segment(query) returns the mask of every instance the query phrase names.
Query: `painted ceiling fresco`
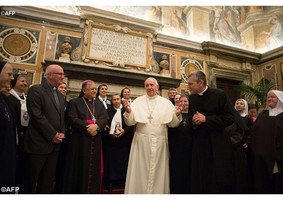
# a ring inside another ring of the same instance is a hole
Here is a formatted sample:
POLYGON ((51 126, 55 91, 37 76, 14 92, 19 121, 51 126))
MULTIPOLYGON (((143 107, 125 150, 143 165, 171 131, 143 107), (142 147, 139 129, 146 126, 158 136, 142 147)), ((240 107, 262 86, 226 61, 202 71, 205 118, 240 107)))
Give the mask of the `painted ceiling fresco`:
MULTIPOLYGON (((94 6, 97 8, 130 16, 154 22, 161 23, 163 27, 160 33, 190 40, 200 42, 207 41, 211 41, 255 52, 262 53, 279 47, 283 45, 283 29, 282 25, 283 21, 283 6, 198 6, 115 6, 94 6)), ((72 14, 79 15, 80 11, 80 6, 55 7, 57 6, 50 7, 43 7, 72 14)))

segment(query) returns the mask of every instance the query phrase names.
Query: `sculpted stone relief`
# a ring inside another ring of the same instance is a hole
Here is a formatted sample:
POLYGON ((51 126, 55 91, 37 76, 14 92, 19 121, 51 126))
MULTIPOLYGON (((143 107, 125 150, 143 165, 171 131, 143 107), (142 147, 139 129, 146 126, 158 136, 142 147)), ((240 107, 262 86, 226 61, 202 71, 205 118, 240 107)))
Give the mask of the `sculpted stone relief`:
POLYGON ((35 64, 36 62, 37 55, 38 49, 38 41, 40 32, 38 31, 33 30, 29 30, 22 28, 14 28, 3 26, 1 26, 0 29, 1 30, 0 35, 0 56, 4 59, 9 60, 13 62, 26 63, 31 64, 35 64))

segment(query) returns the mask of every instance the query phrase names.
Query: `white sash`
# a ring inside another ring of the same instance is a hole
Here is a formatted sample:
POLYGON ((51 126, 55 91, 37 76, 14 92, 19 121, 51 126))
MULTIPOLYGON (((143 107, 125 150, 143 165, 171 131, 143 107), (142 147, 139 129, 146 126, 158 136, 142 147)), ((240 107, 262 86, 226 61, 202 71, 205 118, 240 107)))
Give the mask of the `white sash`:
POLYGON ((10 90, 10 94, 11 94, 19 100, 21 104, 21 115, 20 113, 21 124, 22 126, 27 127, 29 122, 29 116, 27 111, 26 100, 26 96, 24 95, 23 94, 24 98, 25 99, 21 99, 18 94, 14 89, 12 89, 10 90))
POLYGON ((116 112, 111 122, 111 126, 109 134, 119 134, 119 130, 117 129, 122 128, 122 124, 121 109, 122 105, 121 107, 117 109, 115 107, 116 111, 116 112))
POLYGON ((103 104, 106 110, 107 109, 108 109, 106 102, 107 98, 105 96, 104 100, 102 97, 98 96, 99 99, 103 104))

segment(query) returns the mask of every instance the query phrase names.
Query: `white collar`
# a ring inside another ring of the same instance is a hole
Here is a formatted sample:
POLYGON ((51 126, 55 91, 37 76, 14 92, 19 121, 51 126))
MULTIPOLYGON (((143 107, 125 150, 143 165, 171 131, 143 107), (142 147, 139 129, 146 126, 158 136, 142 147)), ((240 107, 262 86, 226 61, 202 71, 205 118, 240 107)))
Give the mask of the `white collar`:
POLYGON ((153 100, 157 99, 158 95, 157 94, 153 96, 148 96, 146 93, 146 96, 150 101, 153 100))
POLYGON ((115 110, 119 110, 123 107, 121 103, 119 108, 117 108, 113 106, 115 110))
POLYGON ((107 97, 103 98, 100 96, 98 96, 99 100, 102 101, 106 101, 107 99, 107 97))
POLYGON ((17 92, 13 89, 11 89, 10 92, 10 94, 17 98, 17 99, 21 101, 25 101, 26 99, 26 95, 23 93, 19 93, 17 92), (24 99, 21 99, 20 96, 23 95, 24 99))
POLYGON ((202 92, 198 93, 199 96, 203 96, 203 94, 208 88, 208 86, 206 86, 206 87, 202 92))

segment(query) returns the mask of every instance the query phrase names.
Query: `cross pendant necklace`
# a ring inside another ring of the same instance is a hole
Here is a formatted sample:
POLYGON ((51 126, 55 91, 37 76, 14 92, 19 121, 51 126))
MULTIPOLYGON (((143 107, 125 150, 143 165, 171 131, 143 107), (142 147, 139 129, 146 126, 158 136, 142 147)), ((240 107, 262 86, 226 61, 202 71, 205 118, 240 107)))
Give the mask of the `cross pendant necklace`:
POLYGON ((147 118, 151 124, 151 120, 154 118, 151 116, 151 112, 150 114, 147 118))
POLYGON ((95 123, 94 109, 94 101, 93 103, 92 112, 90 109, 84 97, 83 98, 84 102, 88 110, 92 117, 92 119, 95 123))
POLYGON ((187 124, 186 119, 184 119, 183 122, 183 126, 186 126, 187 124))
POLYGON ((5 113, 5 118, 6 116, 9 122, 10 120, 10 116, 8 110, 7 111, 6 107, 4 107, 5 113))
POLYGON ((154 105, 151 106, 149 105, 150 103, 147 98, 146 101, 148 109, 148 115, 147 120, 148 118, 150 125, 151 123, 152 118, 153 120, 152 114, 154 109, 156 105, 156 100, 152 100, 154 101, 154 105))

